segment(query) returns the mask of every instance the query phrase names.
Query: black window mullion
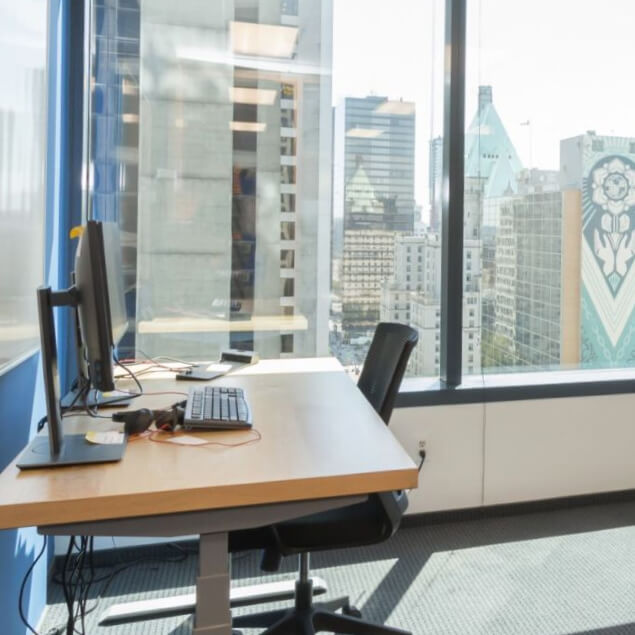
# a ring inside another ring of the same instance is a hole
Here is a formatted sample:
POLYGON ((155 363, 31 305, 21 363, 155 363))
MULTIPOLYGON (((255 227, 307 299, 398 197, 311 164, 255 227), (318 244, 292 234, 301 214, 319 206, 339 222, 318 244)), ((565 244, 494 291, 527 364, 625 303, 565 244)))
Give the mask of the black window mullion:
POLYGON ((465 103, 466 31, 466 0, 446 0, 444 95, 443 192, 441 247, 441 323, 440 378, 445 387, 452 388, 460 385, 462 377, 462 307, 463 285, 463 234, 465 103))

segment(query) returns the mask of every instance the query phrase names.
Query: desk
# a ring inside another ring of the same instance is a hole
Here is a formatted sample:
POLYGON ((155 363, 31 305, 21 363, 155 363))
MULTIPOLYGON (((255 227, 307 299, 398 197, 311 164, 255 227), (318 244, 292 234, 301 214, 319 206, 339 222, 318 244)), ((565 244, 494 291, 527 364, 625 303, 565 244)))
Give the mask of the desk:
MULTIPOLYGON (((215 385, 242 386, 251 405, 254 425, 263 436, 259 442, 234 448, 186 447, 141 440, 129 443, 123 460, 117 463, 19 472, 13 461, 0 475, 0 529, 37 525, 41 533, 56 535, 128 536, 172 536, 201 534, 197 596, 206 600, 196 604, 195 634, 227 635, 231 634, 227 533, 234 529, 259 526, 360 501, 369 493, 417 487, 417 472, 414 464, 335 359, 326 359, 262 361, 214 381, 215 385)), ((170 373, 160 373, 142 381, 147 392, 184 391, 190 382, 174 380, 170 373)), ((65 421, 72 432, 118 426, 112 422, 75 416, 65 421)), ((135 400, 134 407, 164 407, 179 399, 178 395, 147 395, 135 400)), ((254 433, 236 431, 195 433, 234 443, 254 433)))

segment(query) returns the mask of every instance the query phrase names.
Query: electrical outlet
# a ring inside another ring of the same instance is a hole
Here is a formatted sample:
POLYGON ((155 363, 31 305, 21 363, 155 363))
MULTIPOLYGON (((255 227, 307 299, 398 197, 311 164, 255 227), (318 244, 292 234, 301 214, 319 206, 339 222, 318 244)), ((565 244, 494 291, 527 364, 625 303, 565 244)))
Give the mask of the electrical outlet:
POLYGON ((420 440, 418 444, 418 447, 419 451, 425 451, 426 449, 426 441, 424 440, 420 440))

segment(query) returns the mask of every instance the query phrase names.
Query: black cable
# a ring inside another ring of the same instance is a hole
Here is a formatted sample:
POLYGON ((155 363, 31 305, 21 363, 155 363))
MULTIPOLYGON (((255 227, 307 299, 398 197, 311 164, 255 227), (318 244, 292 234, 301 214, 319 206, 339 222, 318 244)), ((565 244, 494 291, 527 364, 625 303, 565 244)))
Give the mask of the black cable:
POLYGON ((67 570, 69 561, 72 551, 72 537, 69 537, 69 541, 66 554, 64 558, 62 570, 62 589, 67 610, 67 614, 68 616, 73 609, 69 609, 70 601, 69 588, 67 584, 67 570))
POLYGON ((138 395, 143 394, 143 388, 140 382, 134 372, 126 366, 122 364, 116 356, 114 356, 115 363, 123 369, 129 374, 136 384, 139 390, 138 395))
MULTIPOLYGON (((78 390, 69 406, 64 408, 60 408, 62 416, 64 416, 75 407, 80 398, 85 401, 86 394, 89 390, 89 384, 84 384, 81 389, 78 390)), ((38 433, 42 431, 47 422, 48 418, 46 414, 38 422, 36 427, 38 433)), ((73 386, 77 387, 80 383, 77 379, 73 382, 73 386)))
POLYGON ((111 420, 112 416, 98 415, 98 407, 95 405, 93 410, 85 400, 84 405, 85 412, 92 418, 98 418, 111 420))
MULTIPOLYGON (((136 558, 130 561, 120 560, 121 565, 120 570, 122 570, 145 563, 163 562, 172 563, 178 563, 184 561, 190 555, 198 553, 198 550, 187 550, 175 543, 167 543, 167 546, 178 551, 180 556, 172 558, 154 557, 149 557, 136 558)), ((92 584, 98 584, 109 579, 112 575, 117 566, 109 565, 100 566, 94 565, 94 570, 103 569, 110 569, 110 572, 93 579, 92 584)), ((54 584, 63 585, 63 581, 59 575, 53 575, 51 579, 54 584)))
POLYGON ((39 635, 35 629, 30 625, 25 615, 23 608, 23 597, 26 584, 33 570, 44 553, 47 542, 47 537, 43 535, 43 541, 42 548, 35 559, 28 568, 24 576, 21 584, 19 593, 18 606, 20 618, 26 628, 34 635, 39 635))
POLYGON ((77 564, 77 559, 73 560, 73 551, 76 549, 75 536, 71 536, 69 540, 69 545, 64 567, 65 595, 67 607, 67 614, 66 631, 67 635, 74 635, 75 627, 75 592, 74 577, 77 564))
POLYGON ((72 536, 69 540, 69 548, 64 562, 62 579, 57 576, 52 577, 52 582, 62 585, 65 596, 69 619, 64 627, 58 627, 56 632, 63 633, 65 628, 67 635, 83 635, 85 631, 85 617, 96 610, 113 581, 120 573, 133 567, 146 563, 181 563, 189 557, 190 552, 175 543, 168 543, 169 547, 179 552, 178 558, 148 557, 134 559, 128 562, 121 560, 121 566, 113 568, 108 574, 98 577, 94 576, 95 570, 101 568, 94 565, 94 538, 81 538, 80 544, 76 545, 76 538, 72 536), (88 608, 88 597, 90 589, 93 585, 105 581, 96 597, 93 605, 88 608), (74 564, 70 577, 66 574, 72 560, 74 564), (82 631, 78 631, 76 627, 77 620, 82 622, 82 631), (90 575, 85 581, 83 571, 89 569, 90 575), (75 548, 79 552, 75 555, 71 554, 75 548), (85 567, 84 560, 88 563, 85 567))
MULTIPOLYGON (((96 610, 102 599, 115 578, 121 573, 126 570, 144 563, 177 563, 185 560, 189 557, 190 553, 175 543, 168 543, 169 547, 178 551, 180 555, 175 558, 149 557, 134 559, 128 562, 121 560, 122 566, 113 569, 109 574, 93 579, 89 579, 87 583, 89 587, 92 585, 105 580, 105 583, 97 595, 94 604, 89 608, 87 607, 88 597, 88 590, 84 587, 84 599, 83 604, 75 619, 84 617, 96 610)), ((91 577, 94 569, 103 568, 95 566, 92 560, 94 551, 94 545, 91 537, 88 542, 87 553, 88 551, 88 568, 91 569, 91 577)), ((67 635, 73 634, 82 635, 82 633, 75 628, 74 622, 72 622, 72 631, 67 630, 69 627, 67 622, 66 629, 67 635)), ((53 576, 52 580, 54 583, 64 585, 64 580, 60 580, 59 577, 53 576)), ((60 635, 64 632, 64 627, 59 627, 52 631, 60 635)), ((83 580, 83 574, 79 571, 80 579, 83 580)), ((74 615, 73 608, 68 615, 74 615)), ((69 540, 69 548, 74 547, 69 540)))
POLYGON ((85 399, 90 389, 90 385, 87 381, 86 383, 76 380, 75 384, 77 391, 70 405, 63 410, 72 410, 80 399, 86 400, 85 399), (81 388, 77 389, 77 386, 81 386, 81 388))

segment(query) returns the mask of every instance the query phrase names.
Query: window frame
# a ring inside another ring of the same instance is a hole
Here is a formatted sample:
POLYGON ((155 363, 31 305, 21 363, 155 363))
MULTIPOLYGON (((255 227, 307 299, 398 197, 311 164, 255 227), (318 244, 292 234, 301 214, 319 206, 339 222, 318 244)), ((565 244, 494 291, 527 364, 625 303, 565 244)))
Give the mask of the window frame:
POLYGON ((635 392, 635 368, 565 370, 470 375, 463 376, 462 360, 463 350, 463 315, 464 171, 467 15, 467 0, 446 0, 445 6, 444 131, 441 236, 441 279, 440 378, 408 378, 404 380, 396 403, 396 407, 411 407, 573 397, 621 394, 635 392))

